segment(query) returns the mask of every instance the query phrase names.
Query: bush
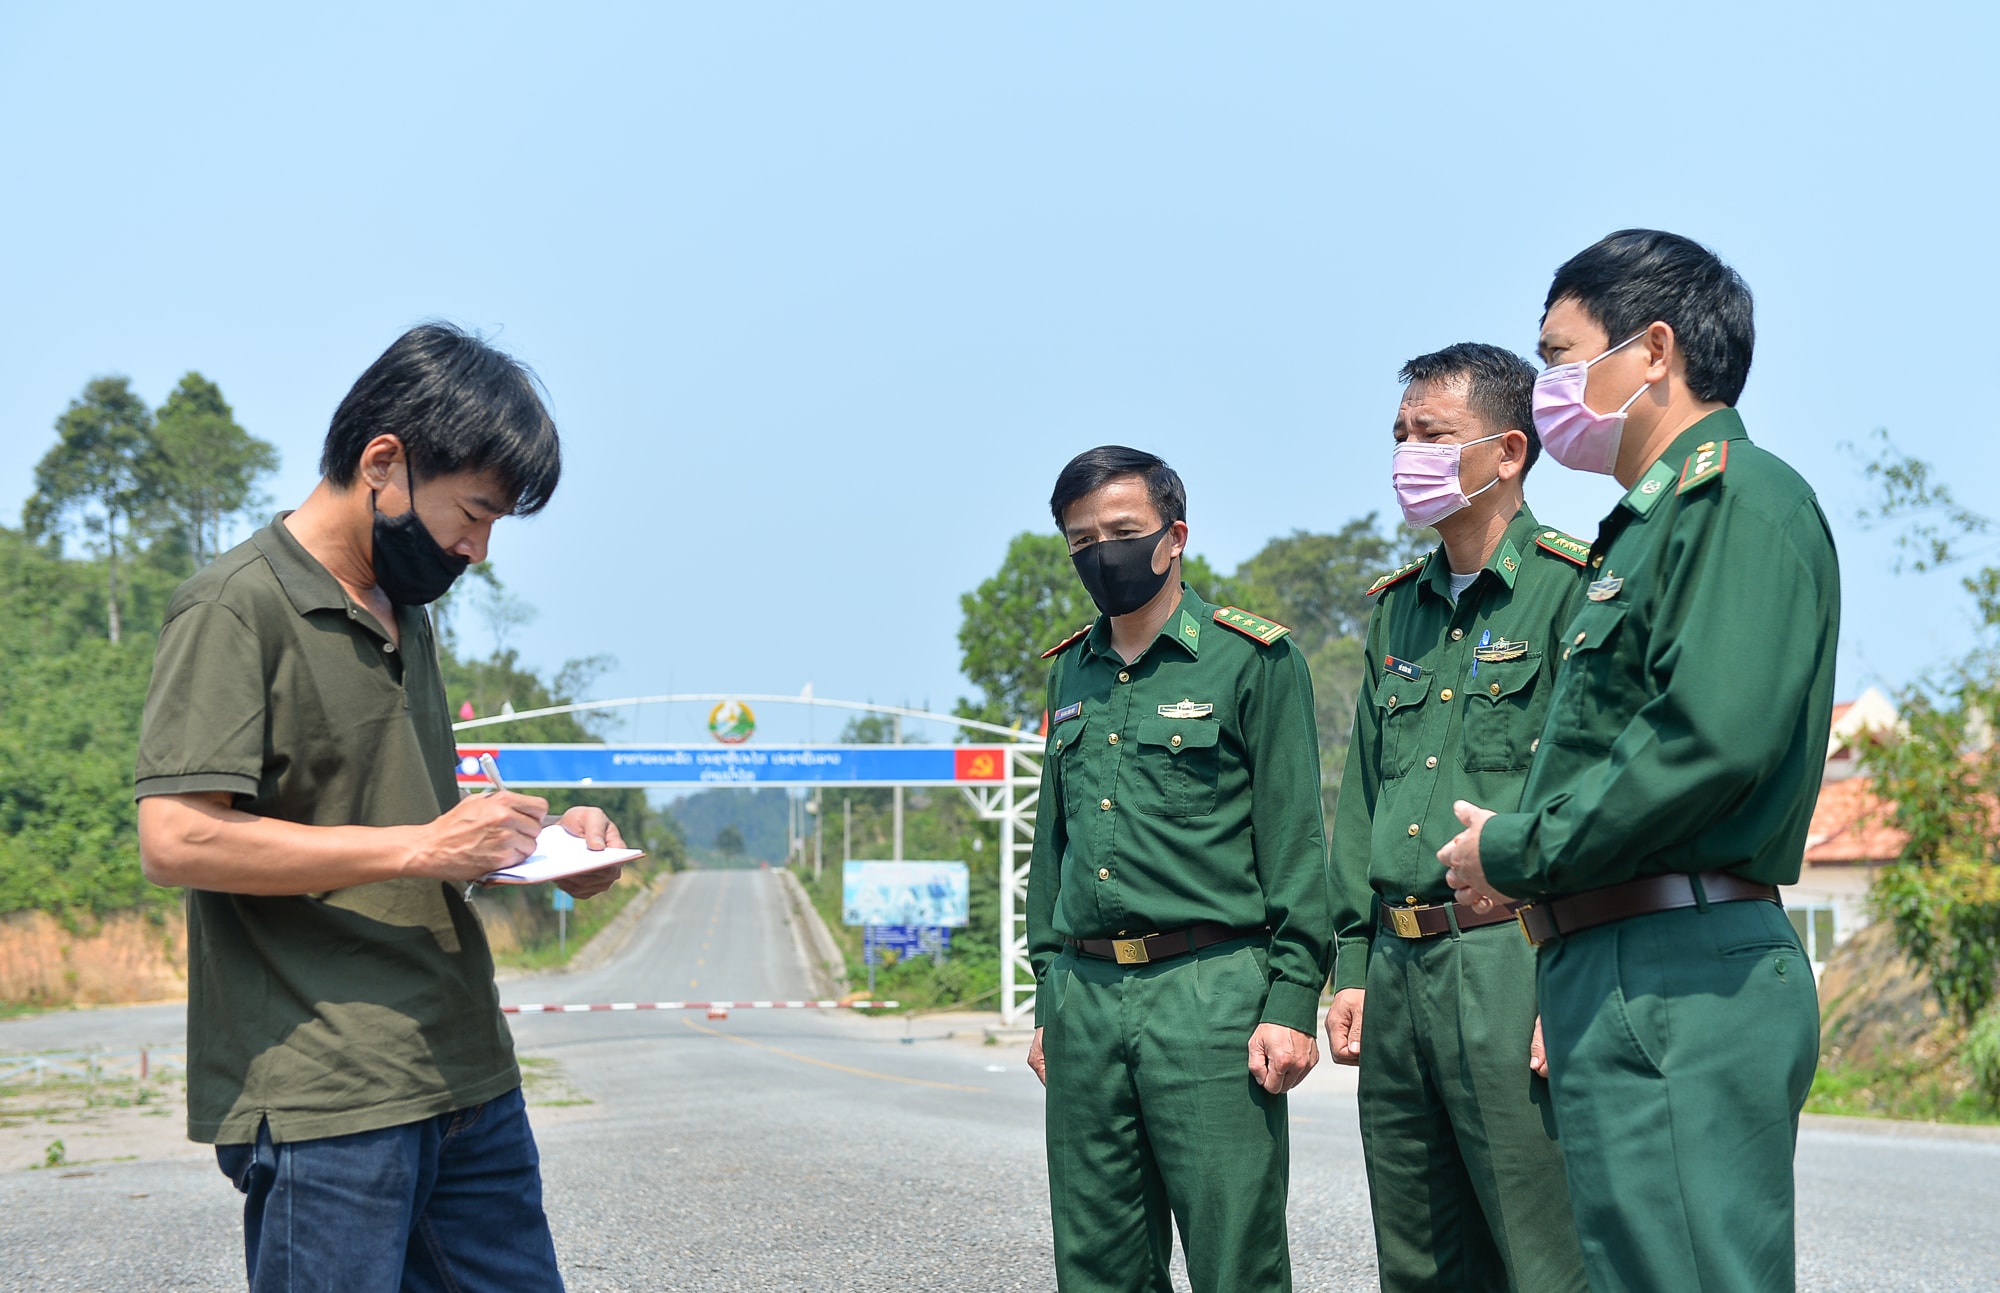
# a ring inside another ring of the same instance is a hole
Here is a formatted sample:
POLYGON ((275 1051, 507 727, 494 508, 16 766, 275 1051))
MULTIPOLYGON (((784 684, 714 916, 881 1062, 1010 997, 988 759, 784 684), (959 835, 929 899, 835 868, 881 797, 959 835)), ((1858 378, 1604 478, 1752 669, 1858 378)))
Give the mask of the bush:
POLYGON ((2000 1111, 2000 1001, 1988 1006, 1974 1023, 1960 1052, 1960 1056, 1985 1101, 2000 1111))

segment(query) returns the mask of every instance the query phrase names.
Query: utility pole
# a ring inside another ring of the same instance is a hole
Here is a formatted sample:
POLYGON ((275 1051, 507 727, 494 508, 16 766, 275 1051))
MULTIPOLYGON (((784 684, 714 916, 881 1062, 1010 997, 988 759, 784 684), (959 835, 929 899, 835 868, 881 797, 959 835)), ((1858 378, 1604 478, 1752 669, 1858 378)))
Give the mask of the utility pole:
POLYGON ((814 876, 816 884, 821 878, 823 866, 824 836, 823 791, 820 787, 814 787, 811 809, 814 820, 814 876))
POLYGON ((852 859, 852 835, 851 798, 843 796, 843 805, 844 839, 843 848, 843 864, 852 859))
MULTIPOLYGON (((893 791, 893 860, 900 862, 904 857, 904 788, 898 784, 893 791)), ((902 716, 898 713, 894 718, 894 744, 900 746, 903 742, 903 729, 902 716)))

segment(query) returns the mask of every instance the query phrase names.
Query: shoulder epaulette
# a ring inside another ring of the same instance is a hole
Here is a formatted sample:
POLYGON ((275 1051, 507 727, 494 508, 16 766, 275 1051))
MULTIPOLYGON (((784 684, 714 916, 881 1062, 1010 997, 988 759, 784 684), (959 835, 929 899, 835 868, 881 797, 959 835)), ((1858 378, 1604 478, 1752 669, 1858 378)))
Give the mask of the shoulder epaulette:
POLYGON ((1275 622, 1234 607, 1217 608, 1213 616, 1214 622, 1237 631, 1267 646, 1273 644, 1291 632, 1289 628, 1275 622))
POLYGON ((1403 579, 1423 568, 1431 553, 1427 553, 1415 560, 1377 579, 1366 591, 1365 596, 1374 596, 1403 579))
POLYGON ((1088 624, 1043 653, 1040 658, 1046 660, 1052 658, 1083 637, 1089 632, 1092 626, 1088 624))
POLYGON ((1590 562, 1590 545, 1563 532, 1551 529, 1543 529, 1536 534, 1535 543, 1540 548, 1580 566, 1588 566, 1590 562))
POLYGON ((1687 458, 1680 474, 1676 494, 1681 495, 1722 476, 1726 464, 1728 441, 1710 441, 1697 446, 1696 451, 1687 458))

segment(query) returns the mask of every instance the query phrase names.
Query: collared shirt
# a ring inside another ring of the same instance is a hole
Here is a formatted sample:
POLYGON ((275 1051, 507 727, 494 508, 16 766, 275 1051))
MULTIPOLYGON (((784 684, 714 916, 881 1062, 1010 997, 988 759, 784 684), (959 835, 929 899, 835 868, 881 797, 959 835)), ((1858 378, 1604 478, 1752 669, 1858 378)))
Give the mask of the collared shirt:
MULTIPOLYGON (((1283 637, 1266 645, 1216 622, 1217 609, 1186 589, 1178 607, 1140 658, 1128 664, 1116 656, 1107 617, 1057 655, 1051 668, 1048 701, 1052 724, 1045 755, 1027 899, 1027 935, 1038 983, 1069 939, 1095 939, 1175 931, 1206 921, 1242 928, 1272 927, 1264 1019, 1312 1034, 1317 1027, 1318 999, 1331 967, 1332 936, 1311 683, 1303 655, 1283 637)), ((1048 996, 1037 994, 1038 1022, 1048 996)))
POLYGON ((1490 884, 1513 897, 1533 897, 1594 888, 1652 874, 1722 869, 1764 884, 1795 883, 1821 778, 1830 722, 1840 595, 1832 535, 1811 488, 1788 465, 1749 441, 1737 411, 1724 408, 1682 433, 1605 518, 1592 549, 1595 581, 1584 606, 1565 629, 1554 700, 1518 812, 1500 814, 1482 827, 1481 858, 1490 884))
POLYGON ((1434 549, 1421 570, 1385 588, 1371 617, 1364 651, 1365 671, 1331 836, 1338 949, 1335 990, 1365 987, 1367 960, 1377 925, 1377 899, 1390 905, 1448 902, 1452 896, 1436 851, 1462 829, 1453 809, 1458 799, 1497 809, 1517 806, 1549 707, 1561 648, 1556 636, 1584 601, 1589 569, 1580 544, 1542 526, 1525 505, 1507 526, 1492 556, 1455 604, 1450 596, 1450 564, 1434 549))
MULTIPOLYGON (((513 1089, 520 1081, 483 930, 453 885, 412 877, 306 896, 264 897, 189 890, 189 1135, 200 1142, 250 1143, 266 1119, 277 1142, 364 1132, 478 1104, 513 1089)), ((281 517, 186 581, 168 607, 145 710, 136 773, 137 796, 223 792, 249 814, 318 826, 395 826, 429 822, 456 803, 454 744, 431 626, 421 607, 397 607, 401 647, 289 533, 281 517)))

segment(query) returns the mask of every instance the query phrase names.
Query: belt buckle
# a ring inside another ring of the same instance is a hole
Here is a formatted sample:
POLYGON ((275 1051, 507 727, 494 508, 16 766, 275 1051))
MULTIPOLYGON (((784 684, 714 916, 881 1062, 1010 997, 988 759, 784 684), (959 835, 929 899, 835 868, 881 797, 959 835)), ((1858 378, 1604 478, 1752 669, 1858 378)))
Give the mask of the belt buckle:
POLYGON ((1551 939, 1538 939, 1533 932, 1528 919, 1529 913, 1535 909, 1537 904, 1530 902, 1524 902, 1515 909, 1514 916, 1521 929, 1526 940, 1532 947, 1538 948, 1551 939))
POLYGON ((1122 965, 1145 964, 1151 960, 1143 938, 1111 939, 1115 962, 1122 965))
POLYGON ((1421 929, 1414 909, 1405 907, 1390 907, 1388 911, 1393 932, 1404 939, 1417 939, 1421 937, 1421 929))

